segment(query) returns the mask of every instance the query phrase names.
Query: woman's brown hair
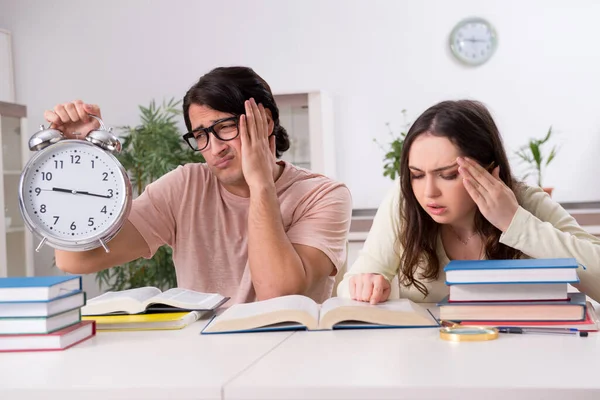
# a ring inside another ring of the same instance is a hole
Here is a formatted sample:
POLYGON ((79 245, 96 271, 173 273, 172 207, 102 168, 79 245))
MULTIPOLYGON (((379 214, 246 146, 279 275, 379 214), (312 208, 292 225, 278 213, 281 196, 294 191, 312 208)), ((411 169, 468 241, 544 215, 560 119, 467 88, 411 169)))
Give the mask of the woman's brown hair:
MULTIPOLYGON (((407 287, 413 285, 426 297, 429 292, 423 282, 438 279, 440 268, 439 261, 436 251, 436 246, 440 225, 433 220, 419 204, 412 189, 409 166, 409 155, 411 146, 417 137, 425 133, 448 138, 459 150, 460 155, 476 160, 482 166, 500 167, 500 178, 514 193, 518 183, 512 176, 508 160, 499 131, 490 113, 482 103, 469 100, 445 101, 432 106, 417 118, 406 135, 400 161, 400 180, 401 188, 400 213, 401 219, 399 236, 400 254, 400 272, 399 277, 401 284, 407 287), (424 270, 416 277, 418 268, 422 262, 424 270)), ((477 208, 475 219, 475 229, 483 238, 487 259, 511 259, 520 257, 520 251, 500 243, 499 239, 502 232, 485 219, 477 208)))

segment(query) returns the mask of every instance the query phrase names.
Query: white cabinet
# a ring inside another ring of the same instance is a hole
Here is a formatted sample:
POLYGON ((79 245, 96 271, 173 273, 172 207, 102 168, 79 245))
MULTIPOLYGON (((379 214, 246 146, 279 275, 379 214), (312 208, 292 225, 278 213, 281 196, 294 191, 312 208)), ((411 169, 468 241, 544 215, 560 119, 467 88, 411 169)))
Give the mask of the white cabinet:
POLYGON ((14 78, 13 69, 12 44, 12 37, 9 31, 0 29, 0 101, 7 102, 14 102, 15 100, 14 78))
POLYGON ((326 93, 319 91, 314 92, 283 94, 274 95, 280 114, 280 123, 287 131, 290 137, 290 148, 282 155, 282 159, 296 165, 327 176, 336 179, 335 142, 333 116, 333 108, 331 99, 326 93))
POLYGON ((26 127, 26 110, 25 106, 0 101, 0 143, 2 151, 0 155, 1 172, 0 177, 0 187, 2 191, 0 197, 0 208, 3 212, 4 218, 0 218, 0 277, 11 276, 30 276, 34 275, 33 258, 33 238, 31 233, 25 226, 19 210, 18 199, 18 186, 21 172, 29 157, 27 128, 26 127))

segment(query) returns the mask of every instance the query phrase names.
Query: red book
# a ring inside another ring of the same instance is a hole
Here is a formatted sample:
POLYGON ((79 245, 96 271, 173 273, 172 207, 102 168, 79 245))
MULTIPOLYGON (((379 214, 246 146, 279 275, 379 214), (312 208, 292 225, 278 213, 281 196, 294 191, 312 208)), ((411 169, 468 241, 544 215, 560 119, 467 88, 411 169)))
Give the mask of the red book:
POLYGON ((92 337, 96 334, 96 330, 95 321, 83 321, 78 323, 48 334, 18 334, 0 335, 0 352, 37 351, 49 351, 64 350, 92 337))
POLYGON ((600 322, 592 305, 588 302, 587 302, 585 319, 580 321, 466 321, 460 324, 462 326, 489 326, 496 327, 500 326, 505 327, 514 327, 525 328, 529 327, 544 328, 572 328, 588 332, 597 332, 600 326, 600 322))

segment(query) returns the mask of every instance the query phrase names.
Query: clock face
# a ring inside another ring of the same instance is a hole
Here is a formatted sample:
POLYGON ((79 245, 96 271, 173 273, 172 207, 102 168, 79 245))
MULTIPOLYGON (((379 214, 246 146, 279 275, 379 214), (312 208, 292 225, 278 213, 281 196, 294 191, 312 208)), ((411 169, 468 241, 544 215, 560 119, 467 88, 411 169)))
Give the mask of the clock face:
POLYGON ((472 18, 460 22, 454 29, 450 36, 450 45, 452 52, 456 58, 465 63, 471 65, 479 65, 484 63, 492 56, 496 49, 497 45, 497 39, 495 31, 491 25, 485 20, 478 18, 472 18))
POLYGON ((26 218, 40 235, 71 243, 84 243, 101 238, 123 220, 123 214, 127 208, 130 191, 130 185, 125 173, 115 157, 96 146, 82 140, 64 140, 41 151, 32 158, 22 176, 20 188, 21 206, 26 218))

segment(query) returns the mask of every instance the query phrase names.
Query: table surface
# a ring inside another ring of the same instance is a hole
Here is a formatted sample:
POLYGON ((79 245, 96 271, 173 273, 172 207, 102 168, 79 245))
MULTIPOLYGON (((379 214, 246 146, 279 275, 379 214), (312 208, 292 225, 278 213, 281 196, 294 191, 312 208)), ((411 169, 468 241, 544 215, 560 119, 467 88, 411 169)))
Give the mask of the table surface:
POLYGON ((4 400, 49 398, 72 399, 283 399, 503 399, 600 399, 600 335, 594 332, 588 337, 548 335, 502 335, 496 340, 485 342, 449 342, 439 339, 439 329, 380 329, 304 332, 276 332, 212 335, 199 335, 207 320, 201 320, 181 330, 169 331, 100 332, 93 338, 65 351, 54 352, 0 353, 0 398, 4 400))
POLYGON ((588 337, 548 335, 501 335, 498 339, 485 342, 450 342, 439 339, 439 329, 380 329, 367 331, 343 331, 297 332, 227 385, 224 390, 224 399, 442 399, 446 398, 466 400, 471 399, 600 399, 600 335, 592 334, 588 337))
POLYGON ((221 399, 223 386, 291 335, 293 332, 256 333, 240 335, 199 335, 207 320, 201 320, 181 330, 113 332, 97 332, 96 336, 64 351, 0 353, 0 399, 39 399, 43 398, 88 400, 113 398, 134 399, 221 399))

